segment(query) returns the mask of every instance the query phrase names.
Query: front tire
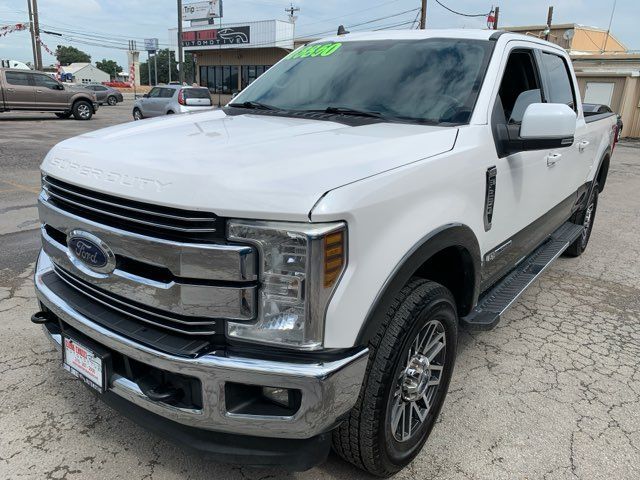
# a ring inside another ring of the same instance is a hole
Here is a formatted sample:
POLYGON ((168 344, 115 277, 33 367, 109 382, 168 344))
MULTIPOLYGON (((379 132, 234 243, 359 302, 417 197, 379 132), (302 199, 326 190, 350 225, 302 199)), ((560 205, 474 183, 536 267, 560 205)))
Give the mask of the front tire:
POLYGON ((578 225, 582 224, 584 228, 582 235, 577 239, 565 250, 564 255, 570 257, 579 257, 586 249, 592 232, 597 210, 599 195, 599 184, 594 182, 587 206, 583 209, 575 213, 571 221, 578 225))
POLYGON ((110 106, 116 106, 118 102, 115 96, 109 96, 107 99, 107 104, 110 106))
POLYGON ((73 106, 73 115, 76 120, 81 120, 85 121, 91 119, 93 115, 93 106, 89 102, 80 100, 76 102, 73 106))
POLYGON ((144 117, 140 109, 138 108, 134 108, 133 113, 133 115, 134 121, 138 121, 143 119, 144 117))
POLYGON ((385 317, 385 321, 369 344, 370 356, 364 382, 355 406, 349 416, 333 433, 333 449, 344 459, 376 476, 387 477, 396 473, 412 461, 422 448, 434 425, 444 401, 452 374, 456 355, 458 321, 454 299, 449 290, 437 283, 421 279, 412 279, 400 292, 385 317))

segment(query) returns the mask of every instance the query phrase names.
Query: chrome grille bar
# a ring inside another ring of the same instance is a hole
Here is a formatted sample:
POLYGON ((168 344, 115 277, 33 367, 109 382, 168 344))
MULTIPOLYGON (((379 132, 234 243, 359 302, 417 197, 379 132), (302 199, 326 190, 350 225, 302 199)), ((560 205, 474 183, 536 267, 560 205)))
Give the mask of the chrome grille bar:
POLYGON ((131 201, 101 193, 96 193, 61 181, 49 176, 44 176, 42 180, 43 191, 56 202, 64 210, 77 210, 79 214, 87 213, 109 224, 114 221, 139 227, 155 229, 162 233, 162 231, 176 233, 205 234, 215 234, 219 230, 217 217, 211 214, 207 215, 201 212, 185 212, 167 207, 155 207, 154 205, 131 201))
POLYGON ((202 322, 189 322, 170 318, 146 311, 129 303, 125 303, 102 291, 73 276, 61 268, 56 266, 54 270, 61 280, 87 297, 103 305, 142 322, 167 329, 176 332, 189 335, 213 335, 217 333, 215 327, 216 321, 202 322), (181 324, 180 328, 170 324, 173 322, 181 324))

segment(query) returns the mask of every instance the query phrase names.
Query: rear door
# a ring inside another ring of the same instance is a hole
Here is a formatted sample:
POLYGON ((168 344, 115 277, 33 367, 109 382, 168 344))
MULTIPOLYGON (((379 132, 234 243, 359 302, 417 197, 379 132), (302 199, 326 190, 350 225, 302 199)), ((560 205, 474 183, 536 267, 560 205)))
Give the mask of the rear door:
POLYGON ((60 110, 68 108, 68 101, 70 96, 69 92, 65 90, 64 86, 56 80, 45 74, 35 73, 32 74, 36 89, 36 103, 38 104, 38 108, 48 110, 60 110))
POLYGON ((554 173, 552 180, 556 191, 566 198, 577 193, 583 186, 589 174, 595 152, 596 140, 589 137, 583 115, 578 106, 579 105, 577 87, 574 83, 569 64, 565 56, 551 49, 540 49, 539 54, 539 61, 543 72, 545 96, 547 102, 551 103, 566 104, 576 112, 577 118, 576 129, 573 145, 555 149, 551 153, 551 168, 554 173))
POLYGON ((95 92, 97 99, 98 103, 105 103, 107 99, 108 93, 108 88, 104 86, 98 85, 93 85, 89 87, 89 88, 95 92))
POLYGON ((31 83, 30 78, 32 74, 30 72, 4 71, 5 81, 4 95, 6 108, 13 109, 36 109, 36 104, 35 88, 31 83))
POLYGON ((145 117, 152 117, 160 115, 159 110, 159 105, 161 92, 162 88, 158 87, 154 87, 149 93, 146 98, 142 98, 140 102, 140 106, 142 113, 145 117))

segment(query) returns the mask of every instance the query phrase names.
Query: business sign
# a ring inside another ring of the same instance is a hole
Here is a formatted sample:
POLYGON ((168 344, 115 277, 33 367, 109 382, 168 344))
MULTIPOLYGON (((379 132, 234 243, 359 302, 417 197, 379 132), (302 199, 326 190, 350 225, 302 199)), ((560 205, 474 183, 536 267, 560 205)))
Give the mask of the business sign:
POLYGON ((183 47, 223 46, 241 45, 250 44, 251 39, 249 26, 193 31, 183 32, 182 41, 183 47))
POLYGON ((158 50, 158 44, 159 42, 157 38, 154 38, 150 39, 145 39, 144 42, 145 51, 150 52, 154 52, 158 50))
POLYGON ((217 18, 222 17, 222 6, 220 0, 214 0, 210 1, 204 1, 183 5, 182 10, 183 21, 190 21, 205 20, 211 18, 217 18))

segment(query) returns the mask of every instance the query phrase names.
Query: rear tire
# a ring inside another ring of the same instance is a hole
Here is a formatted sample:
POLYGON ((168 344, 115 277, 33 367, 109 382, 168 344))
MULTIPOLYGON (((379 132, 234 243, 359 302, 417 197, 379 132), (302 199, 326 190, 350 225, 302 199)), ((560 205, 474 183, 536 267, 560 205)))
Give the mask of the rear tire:
POLYGON ((444 401, 455 363, 458 320, 454 298, 446 288, 434 282, 414 278, 399 292, 378 331, 369 343, 370 355, 364 382, 355 406, 347 418, 333 433, 333 448, 341 457, 358 467, 380 477, 387 477, 396 473, 410 463, 421 450, 434 425, 444 401))
POLYGON ((61 112, 63 113, 58 112, 54 114, 61 119, 68 119, 71 117, 72 113, 70 112, 61 112))
POLYGON ((74 118, 78 120, 86 121, 91 119, 93 115, 93 106, 88 102, 83 100, 79 100, 74 104, 72 109, 74 118))
POLYGON ((116 106, 118 102, 117 103, 117 98, 114 96, 109 96, 107 99, 107 104, 110 106, 116 106))
POLYGON ((594 182, 587 205, 585 208, 575 213, 571 220, 574 223, 578 225, 583 225, 584 229, 582 235, 571 245, 565 250, 564 255, 570 257, 578 257, 586 250, 592 231, 596 215, 599 196, 599 186, 597 182, 594 182))

